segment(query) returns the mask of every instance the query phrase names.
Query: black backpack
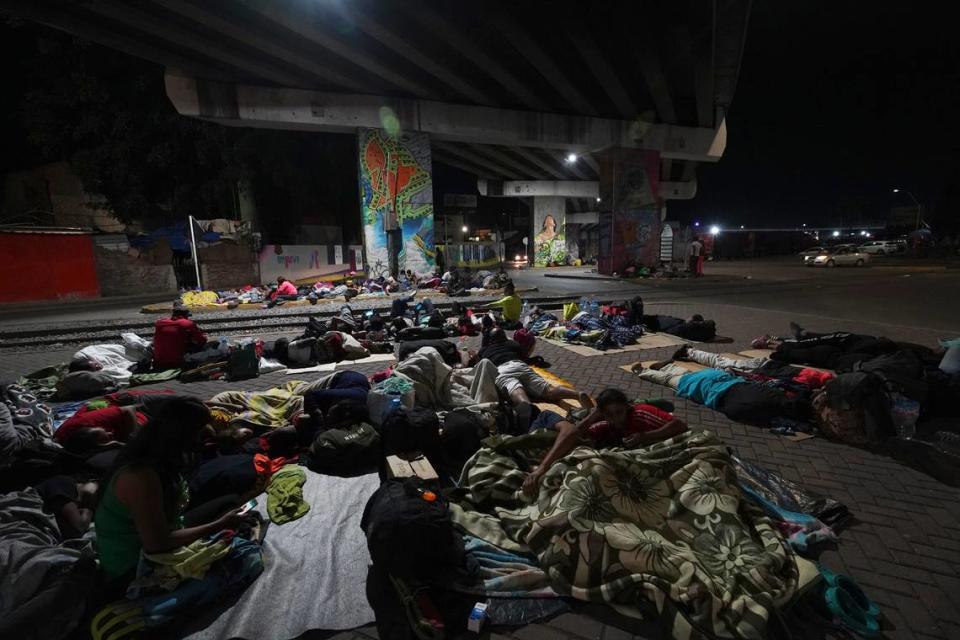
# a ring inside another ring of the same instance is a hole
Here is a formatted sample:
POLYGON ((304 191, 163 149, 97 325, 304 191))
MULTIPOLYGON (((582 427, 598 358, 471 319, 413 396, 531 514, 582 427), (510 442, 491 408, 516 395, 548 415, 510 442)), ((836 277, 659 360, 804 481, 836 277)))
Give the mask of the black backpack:
POLYGON ((464 566, 464 555, 463 539, 455 530, 451 521, 447 502, 436 492, 434 501, 425 500, 425 494, 433 491, 425 481, 416 477, 388 480, 371 497, 366 506, 361 521, 361 526, 366 536, 369 551, 375 567, 398 578, 425 580, 448 577, 464 566))
POLYGON ((347 427, 330 429, 318 435, 311 444, 307 466, 313 471, 324 474, 342 476, 353 476, 376 470, 382 459, 382 449, 379 435, 374 427, 364 422, 347 427))
POLYGON ((401 407, 395 410, 386 416, 380 427, 384 455, 391 455, 410 452, 422 452, 434 464, 440 462, 439 455, 440 449, 439 420, 435 411, 429 409, 401 407))

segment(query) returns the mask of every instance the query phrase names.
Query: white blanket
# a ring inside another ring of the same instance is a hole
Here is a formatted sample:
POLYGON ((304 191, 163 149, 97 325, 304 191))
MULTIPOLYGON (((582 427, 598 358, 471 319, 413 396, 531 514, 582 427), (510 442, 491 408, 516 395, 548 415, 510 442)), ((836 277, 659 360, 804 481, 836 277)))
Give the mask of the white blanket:
POLYGON ((454 369, 447 365, 437 350, 431 347, 423 347, 400 363, 394 369, 394 374, 408 379, 413 384, 416 405, 440 410, 496 403, 499 398, 495 384, 498 373, 495 365, 487 360, 480 361, 477 366, 467 369, 454 369))

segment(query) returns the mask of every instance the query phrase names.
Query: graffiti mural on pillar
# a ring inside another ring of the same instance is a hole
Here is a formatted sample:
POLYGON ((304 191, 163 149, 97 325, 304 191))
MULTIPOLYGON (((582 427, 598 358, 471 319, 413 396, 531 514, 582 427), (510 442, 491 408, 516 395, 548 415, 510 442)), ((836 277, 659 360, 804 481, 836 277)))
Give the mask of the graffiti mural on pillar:
POLYGON ((558 264, 566 264, 567 254, 565 235, 565 197, 535 197, 534 202, 534 265, 540 267, 558 264))
POLYGON ((397 261, 400 270, 410 269, 417 273, 432 272, 435 264, 433 200, 429 136, 413 132, 396 138, 379 129, 360 129, 358 133, 359 151, 359 176, 362 216, 368 265, 374 270, 378 265, 387 272, 390 262, 387 247, 387 232, 399 229, 403 240, 397 261))
POLYGON ((598 157, 601 176, 600 185, 601 201, 610 208, 608 216, 603 218, 611 225, 609 243, 601 243, 598 262, 598 271, 605 273, 621 272, 627 265, 654 266, 660 262, 659 164, 660 160, 658 152, 638 149, 611 148, 598 157))

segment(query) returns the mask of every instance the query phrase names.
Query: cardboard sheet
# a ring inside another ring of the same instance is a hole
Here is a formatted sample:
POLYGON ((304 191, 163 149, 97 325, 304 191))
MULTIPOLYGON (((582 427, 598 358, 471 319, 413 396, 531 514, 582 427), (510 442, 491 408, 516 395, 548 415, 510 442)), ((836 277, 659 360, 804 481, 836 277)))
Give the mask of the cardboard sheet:
POLYGON ((571 344, 553 340, 544 340, 549 343, 569 350, 581 355, 590 357, 617 354, 661 348, 692 343, 682 338, 664 333, 647 333, 642 336, 636 344, 626 346, 605 351, 600 351, 589 346, 576 344, 571 344))

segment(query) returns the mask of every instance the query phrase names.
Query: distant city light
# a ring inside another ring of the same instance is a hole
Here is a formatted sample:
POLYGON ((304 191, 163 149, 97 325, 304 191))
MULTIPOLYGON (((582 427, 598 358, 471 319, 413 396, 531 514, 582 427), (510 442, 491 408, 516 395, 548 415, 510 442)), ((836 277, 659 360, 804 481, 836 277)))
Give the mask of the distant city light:
POLYGON ((900 189, 898 188, 893 188, 892 191, 894 193, 899 193, 900 191, 900 189))
POLYGON ((695 227, 699 227, 700 226, 700 222, 699 221, 695 221, 694 224, 695 227))
POLYGON ((836 230, 832 232, 832 236, 835 237, 839 237, 841 232, 836 230))
POLYGON ((601 197, 597 196, 599 197, 596 197, 596 202, 601 202, 601 197))
POLYGON ((861 230, 860 233, 861 236, 866 236, 868 235, 867 231, 863 230, 861 230))
POLYGON ((714 225, 710 227, 710 234, 715 236, 719 234, 720 232, 720 227, 716 225, 714 225))
POLYGON ((577 161, 578 157, 576 153, 575 153, 570 152, 566 157, 566 162, 571 164, 577 161))
POLYGON ((805 222, 804 224, 803 222, 802 227, 806 227, 807 226, 805 222))
POLYGON ((744 225, 740 225, 740 229, 744 229, 745 227, 744 225))
POLYGON ((467 233, 468 232, 468 228, 465 224, 461 229, 463 233, 467 233))

